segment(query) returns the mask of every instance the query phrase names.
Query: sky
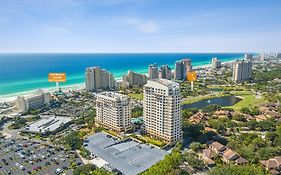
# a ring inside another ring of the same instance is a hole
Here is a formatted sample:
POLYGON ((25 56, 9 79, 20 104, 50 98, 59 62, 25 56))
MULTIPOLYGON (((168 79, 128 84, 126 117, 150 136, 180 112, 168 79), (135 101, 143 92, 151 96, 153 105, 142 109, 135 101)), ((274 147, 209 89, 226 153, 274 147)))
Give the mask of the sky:
POLYGON ((0 52, 112 52, 116 53, 123 52, 260 52, 281 52, 281 0, 276 0, 0 0, 0 52))

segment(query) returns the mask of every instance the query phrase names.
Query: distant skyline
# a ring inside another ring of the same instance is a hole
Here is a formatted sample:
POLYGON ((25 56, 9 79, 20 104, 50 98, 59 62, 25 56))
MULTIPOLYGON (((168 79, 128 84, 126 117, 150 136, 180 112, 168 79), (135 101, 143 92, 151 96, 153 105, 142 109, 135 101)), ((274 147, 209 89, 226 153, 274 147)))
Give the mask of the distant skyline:
POLYGON ((58 0, 0 0, 0 53, 7 52, 75 52, 104 53, 108 52, 117 53, 135 52, 139 53, 144 52, 257 52, 281 52, 281 0, 275 0, 181 0, 58 0))

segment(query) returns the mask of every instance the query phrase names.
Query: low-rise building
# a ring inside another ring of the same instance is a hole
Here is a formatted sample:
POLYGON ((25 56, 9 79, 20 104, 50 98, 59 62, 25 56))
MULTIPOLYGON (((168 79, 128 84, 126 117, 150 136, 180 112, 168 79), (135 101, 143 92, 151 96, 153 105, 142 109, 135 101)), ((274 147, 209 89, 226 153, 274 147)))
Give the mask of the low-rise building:
POLYGON ((222 155, 224 151, 226 151, 227 148, 225 146, 218 142, 214 142, 210 145, 210 149, 216 153, 217 154, 218 154, 222 155))
POLYGON ((43 118, 39 120, 26 127, 23 131, 33 133, 37 133, 41 134, 52 133, 56 132, 58 129, 68 124, 71 120, 71 118, 69 117, 50 116, 49 116, 40 116, 43 118))
POLYGON ((197 113, 191 116, 188 120, 190 122, 194 124, 197 124, 201 122, 204 118, 204 114, 200 112, 197 113))
POLYGON ((260 161, 261 164, 269 171, 271 172, 269 173, 276 175, 281 174, 281 156, 279 156, 266 160, 260 161))
POLYGON ((204 149, 202 152, 202 156, 204 163, 211 167, 215 165, 215 163, 213 159, 215 155, 215 154, 212 150, 208 148, 209 149, 204 149))

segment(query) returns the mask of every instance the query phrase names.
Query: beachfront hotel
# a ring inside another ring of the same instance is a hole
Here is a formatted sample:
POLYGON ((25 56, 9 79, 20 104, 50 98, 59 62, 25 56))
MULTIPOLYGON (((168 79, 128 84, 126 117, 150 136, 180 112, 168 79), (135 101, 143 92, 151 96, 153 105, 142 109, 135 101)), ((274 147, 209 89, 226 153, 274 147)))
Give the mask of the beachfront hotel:
POLYGON ((133 72, 134 71, 129 70, 127 74, 123 76, 123 86, 126 87, 139 86, 143 86, 145 83, 146 85, 147 79, 146 75, 133 72))
POLYGON ((170 80, 162 79, 157 79, 153 81, 148 80, 147 84, 144 85, 144 98, 143 103, 144 125, 144 129, 146 133, 152 137, 159 139, 170 145, 174 144, 182 140, 182 124, 181 107, 180 103, 181 103, 180 89, 179 84, 170 80))
POLYGON ((186 79, 187 73, 192 71, 192 68, 191 59, 181 59, 183 60, 176 61, 175 65, 174 78, 176 80, 182 80, 186 79))
POLYGON ((112 92, 102 92, 96 95, 96 116, 95 121, 98 126, 101 126, 115 131, 120 132, 124 131, 125 132, 131 129, 131 103, 128 96, 125 95, 112 92))
POLYGON ((150 64, 148 70, 148 78, 151 79, 157 79, 159 75, 157 74, 159 74, 158 71, 158 67, 156 63, 154 64, 150 64))
POLYGON ((217 69, 221 68, 221 61, 218 60, 218 58, 214 57, 212 59, 212 69, 217 69))
POLYGON ((233 63, 233 81, 237 83, 241 83, 252 78, 252 64, 250 60, 244 61, 246 60, 237 60, 237 61, 233 63))
POLYGON ((86 68, 85 78, 86 80, 85 82, 86 86, 86 90, 89 91, 97 90, 102 89, 113 89, 115 86, 116 82, 113 76, 113 74, 107 71, 106 70, 96 66, 97 67, 94 67, 86 68))
POLYGON ((16 101, 16 105, 19 110, 22 111, 26 111, 30 109, 39 109, 45 106, 48 106, 51 100, 50 93, 40 89, 41 90, 39 90, 28 96, 18 96, 16 101))

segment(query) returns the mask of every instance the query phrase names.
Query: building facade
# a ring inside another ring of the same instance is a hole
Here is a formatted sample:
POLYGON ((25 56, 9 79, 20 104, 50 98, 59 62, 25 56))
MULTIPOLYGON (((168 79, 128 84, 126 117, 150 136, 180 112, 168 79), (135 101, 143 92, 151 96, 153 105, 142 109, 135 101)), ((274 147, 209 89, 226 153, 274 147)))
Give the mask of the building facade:
POLYGON ((252 64, 250 60, 246 61, 242 60, 243 61, 237 60, 238 61, 234 62, 233 67, 233 81, 237 83, 241 83, 252 78, 252 64))
POLYGON ((39 109, 50 104, 51 97, 49 92, 46 92, 42 90, 38 90, 33 94, 25 97, 23 96, 18 96, 16 101, 16 105, 19 110, 22 111, 26 111, 30 109, 39 109))
POLYGON ((244 56, 244 60, 247 61, 253 62, 253 55, 251 54, 245 54, 244 56))
POLYGON ((128 96, 116 93, 110 92, 103 92, 96 95, 96 116, 95 121, 97 125, 113 130, 119 132, 125 132, 131 129, 131 104, 130 100, 128 96))
POLYGON ((149 64, 148 71, 148 78, 151 79, 157 79, 158 77, 158 68, 157 64, 151 64, 150 66, 149 64))
POLYGON ((160 68, 158 76, 158 78, 168 79, 168 80, 172 78, 172 72, 171 68, 167 65, 162 65, 160 68))
POLYGON ((221 61, 218 60, 218 58, 212 58, 212 69, 217 69, 221 68, 221 61))
POLYGON ((183 59, 178 61, 177 60, 175 64, 174 77, 175 80, 185 80, 187 76, 187 73, 192 71, 192 68, 191 59, 188 59, 187 58, 183 59))
POLYGON ((179 84, 174 82, 170 80, 162 79, 158 79, 154 81, 148 81, 146 85, 144 85, 143 116, 144 114, 144 128, 145 132, 151 136, 159 139, 163 141, 168 144, 174 144, 182 140, 182 127, 181 104, 181 100, 180 89, 179 84))
POLYGON ((182 59, 185 69, 184 74, 185 78, 186 77, 188 73, 192 71, 192 63, 191 59, 187 59, 189 58, 185 59, 182 59))
POLYGON ((99 67, 89 67, 91 68, 86 68, 85 78, 86 90, 89 91, 97 90, 102 89, 113 89, 115 86, 116 82, 112 74, 104 69, 102 69, 99 67))
POLYGON ((130 87, 135 86, 141 86, 145 84, 146 84, 147 80, 147 79, 146 75, 142 74, 139 74, 134 72, 130 70, 129 70, 127 74, 123 76, 123 83, 125 83, 125 85, 130 87))

